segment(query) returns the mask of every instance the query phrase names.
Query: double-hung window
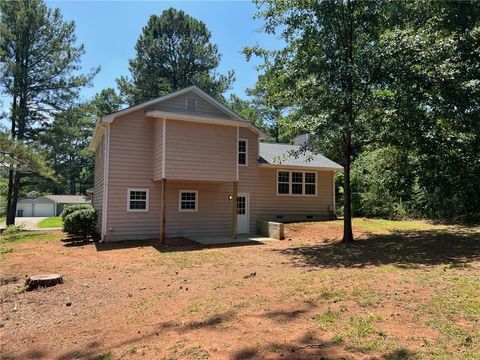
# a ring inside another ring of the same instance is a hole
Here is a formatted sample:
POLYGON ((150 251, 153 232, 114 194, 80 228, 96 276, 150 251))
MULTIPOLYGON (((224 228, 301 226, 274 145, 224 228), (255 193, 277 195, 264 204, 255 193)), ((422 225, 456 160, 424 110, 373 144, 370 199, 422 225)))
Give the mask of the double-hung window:
POLYGON ((179 193, 179 211, 182 212, 197 212, 198 210, 198 191, 194 190, 181 190, 179 193))
POLYGON ((148 212, 149 204, 149 189, 128 189, 127 207, 127 211, 134 212, 148 212))
POLYGON ((317 185, 316 176, 316 172, 297 171, 277 170, 277 195, 284 195, 307 196, 315 196, 317 192, 316 189, 317 185))
POLYGON ((238 142, 238 164, 243 166, 247 166, 248 164, 248 158, 247 153, 248 155, 248 141, 245 139, 239 139, 238 142))
POLYGON ((280 194, 285 194, 285 195, 290 193, 290 189, 289 185, 290 181, 290 173, 287 171, 278 171, 277 186, 277 193, 280 194))

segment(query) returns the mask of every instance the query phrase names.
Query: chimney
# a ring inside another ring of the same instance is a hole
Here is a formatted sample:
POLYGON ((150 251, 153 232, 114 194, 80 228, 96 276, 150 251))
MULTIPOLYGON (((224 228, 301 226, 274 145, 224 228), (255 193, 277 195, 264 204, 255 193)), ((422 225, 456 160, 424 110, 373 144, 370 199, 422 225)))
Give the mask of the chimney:
POLYGON ((293 144, 296 145, 301 146, 305 145, 308 141, 309 137, 309 134, 303 134, 296 136, 293 141, 293 144))

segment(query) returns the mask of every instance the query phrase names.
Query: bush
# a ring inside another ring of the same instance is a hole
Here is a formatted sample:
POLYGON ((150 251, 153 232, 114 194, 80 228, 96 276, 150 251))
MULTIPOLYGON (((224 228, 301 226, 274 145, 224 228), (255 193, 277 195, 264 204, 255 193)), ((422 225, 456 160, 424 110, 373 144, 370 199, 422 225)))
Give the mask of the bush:
POLYGON ((11 235, 16 234, 24 230, 24 225, 9 225, 3 230, 2 235, 7 236, 11 235))
POLYGON ((96 224, 97 216, 96 210, 91 207, 87 208, 83 208, 72 212, 65 216, 64 221, 64 231, 73 236, 79 237, 83 240, 90 239, 90 238, 95 239, 97 238, 96 224))
POLYGON ((78 210, 89 209, 93 209, 93 207, 89 204, 74 204, 70 205, 66 205, 63 210, 63 211, 60 216, 61 216, 62 220, 65 221, 66 216, 78 210))

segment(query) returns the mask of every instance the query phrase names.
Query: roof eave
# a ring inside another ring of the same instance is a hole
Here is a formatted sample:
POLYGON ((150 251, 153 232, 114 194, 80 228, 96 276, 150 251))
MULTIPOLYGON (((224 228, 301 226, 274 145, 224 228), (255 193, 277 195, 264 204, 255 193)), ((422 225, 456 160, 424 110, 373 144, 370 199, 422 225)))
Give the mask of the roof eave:
POLYGON ((278 168, 299 169, 308 169, 326 171, 332 171, 336 172, 338 171, 343 172, 343 167, 330 167, 310 166, 306 164, 304 165, 292 165, 282 164, 262 163, 258 163, 259 167, 274 168, 278 168))

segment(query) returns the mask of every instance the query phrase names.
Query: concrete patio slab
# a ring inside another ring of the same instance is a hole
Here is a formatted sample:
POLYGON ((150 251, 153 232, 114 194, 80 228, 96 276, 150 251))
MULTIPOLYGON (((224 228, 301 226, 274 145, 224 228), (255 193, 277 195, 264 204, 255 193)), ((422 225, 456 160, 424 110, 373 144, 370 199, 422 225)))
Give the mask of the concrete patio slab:
POLYGON ((239 235, 236 240, 228 236, 191 236, 187 238, 206 246, 211 245, 233 244, 237 244, 260 243, 271 241, 279 241, 274 239, 273 239, 256 235, 239 235))

